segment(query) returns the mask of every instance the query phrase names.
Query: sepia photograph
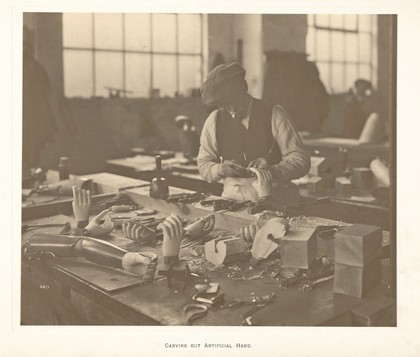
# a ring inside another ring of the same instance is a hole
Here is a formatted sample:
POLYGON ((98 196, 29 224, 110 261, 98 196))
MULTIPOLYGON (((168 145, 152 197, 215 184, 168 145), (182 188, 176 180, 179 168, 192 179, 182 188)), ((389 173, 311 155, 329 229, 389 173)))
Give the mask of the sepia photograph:
MULTIPOLYGON (((354 338, 380 339, 406 325, 398 269, 401 243, 406 250, 406 238, 397 233, 397 154, 397 114, 399 110, 400 57, 401 19, 397 11, 350 11, 315 7, 312 11, 267 11, 267 6, 242 13, 229 8, 213 11, 162 10, 79 7, 66 9, 23 8, 14 10, 14 87, 15 122, 14 157, 15 214, 13 220, 19 224, 13 236, 14 331, 77 333, 115 330, 120 341, 124 331, 141 336, 149 353, 177 355, 218 353, 242 356, 260 356, 262 345, 275 346, 275 336, 303 327, 316 334, 354 332, 354 338)), ((94 355, 80 346, 76 347, 75 355, 94 355)), ((272 348, 266 355, 281 355, 272 348)))

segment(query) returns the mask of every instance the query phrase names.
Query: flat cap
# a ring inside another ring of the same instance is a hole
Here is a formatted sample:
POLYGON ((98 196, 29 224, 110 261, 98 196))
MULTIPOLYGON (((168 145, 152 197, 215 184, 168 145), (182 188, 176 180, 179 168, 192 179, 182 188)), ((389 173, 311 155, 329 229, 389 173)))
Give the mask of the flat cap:
POLYGON ((210 106, 220 104, 227 101, 231 97, 235 96, 248 90, 247 82, 245 80, 245 70, 237 61, 229 64, 221 64, 214 68, 208 75, 206 80, 202 85, 200 89, 203 104, 210 106))

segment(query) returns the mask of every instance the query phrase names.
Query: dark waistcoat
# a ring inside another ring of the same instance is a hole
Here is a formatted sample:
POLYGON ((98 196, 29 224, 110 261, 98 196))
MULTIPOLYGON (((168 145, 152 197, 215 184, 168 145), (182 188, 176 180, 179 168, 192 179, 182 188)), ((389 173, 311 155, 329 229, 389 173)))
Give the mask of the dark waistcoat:
POLYGON ((217 114, 216 123, 216 138, 219 155, 225 160, 234 160, 245 166, 251 161, 257 158, 264 157, 270 165, 278 163, 281 158, 280 152, 277 144, 272 134, 272 127, 271 123, 273 106, 263 101, 256 99, 252 99, 253 101, 248 130, 244 127, 238 119, 233 119, 227 111, 220 109, 217 114))

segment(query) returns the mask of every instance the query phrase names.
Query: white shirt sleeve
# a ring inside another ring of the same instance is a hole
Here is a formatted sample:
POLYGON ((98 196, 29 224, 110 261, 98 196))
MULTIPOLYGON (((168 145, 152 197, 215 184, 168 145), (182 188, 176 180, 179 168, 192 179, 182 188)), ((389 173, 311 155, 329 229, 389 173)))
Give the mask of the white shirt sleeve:
POLYGON ((223 178, 219 176, 218 171, 220 164, 220 159, 218 153, 216 138, 216 124, 217 112, 215 109, 209 116, 205 122, 203 128, 200 139, 200 147, 197 159, 198 169, 201 176, 208 182, 216 182, 223 178))
POLYGON ((305 149, 297 130, 287 112, 280 105, 276 105, 273 107, 272 118, 272 132, 281 153, 281 161, 277 164, 272 166, 271 170, 275 178, 280 181, 288 181, 299 178, 307 174, 310 168, 310 157, 305 149))

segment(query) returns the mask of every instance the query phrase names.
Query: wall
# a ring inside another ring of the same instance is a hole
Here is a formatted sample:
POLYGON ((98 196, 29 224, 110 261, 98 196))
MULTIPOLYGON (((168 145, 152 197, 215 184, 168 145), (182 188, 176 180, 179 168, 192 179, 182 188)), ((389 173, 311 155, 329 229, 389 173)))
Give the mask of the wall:
POLYGON ((71 158, 72 173, 79 174, 84 174, 103 171, 106 159, 130 156, 130 148, 139 146, 144 147, 151 146, 156 149, 162 149, 181 150, 178 138, 178 130, 173 119, 180 114, 188 115, 193 121, 199 133, 208 114, 198 98, 158 99, 149 100, 145 99, 108 99, 104 98, 86 99, 74 98, 66 101, 65 108, 60 117, 73 125, 68 126, 62 125, 60 130, 55 134, 53 141, 47 144, 42 154, 43 164, 50 168, 56 168, 60 156, 67 156, 71 158))
POLYGON ((262 46, 264 52, 270 50, 296 51, 302 53, 306 51, 307 15, 296 15, 274 14, 264 14, 262 17, 262 22, 263 42, 262 46))
POLYGON ((233 33, 233 21, 234 15, 230 14, 208 14, 208 53, 209 57, 208 62, 208 68, 209 72, 213 68, 213 64, 216 57, 217 53, 221 54, 226 62, 230 62, 236 60, 235 46, 231 46, 234 42, 233 33))

